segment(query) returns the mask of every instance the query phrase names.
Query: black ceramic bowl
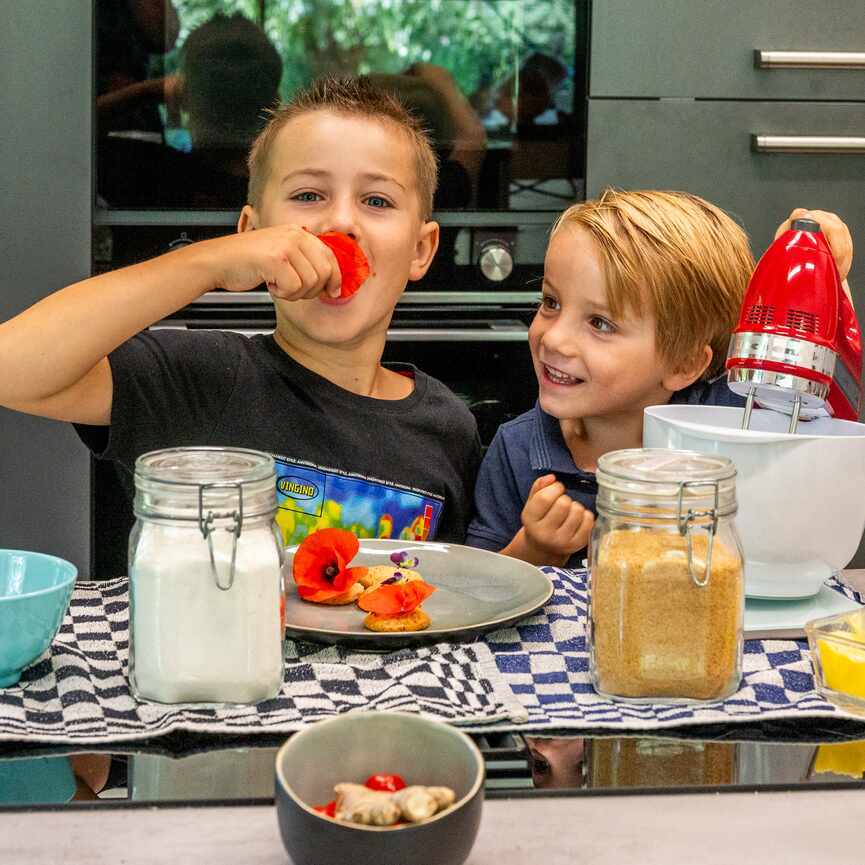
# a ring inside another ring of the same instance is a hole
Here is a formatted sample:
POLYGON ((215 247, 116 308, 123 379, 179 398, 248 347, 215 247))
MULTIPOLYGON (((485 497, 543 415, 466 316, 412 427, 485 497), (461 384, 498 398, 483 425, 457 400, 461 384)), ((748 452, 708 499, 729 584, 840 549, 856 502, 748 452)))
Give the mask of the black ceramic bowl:
POLYGON ((371 712, 347 715, 314 724, 293 735, 279 751, 276 760, 276 808, 283 843, 295 865, 408 865, 459 865, 467 859, 476 837, 481 815, 485 772, 483 759, 476 745, 463 733, 444 724, 408 714, 371 712), (334 798, 333 787, 340 782, 362 783, 374 773, 399 774, 410 784, 451 787, 457 796, 455 804, 426 821, 399 827, 376 827, 345 823, 319 815, 312 806, 325 804, 334 798))

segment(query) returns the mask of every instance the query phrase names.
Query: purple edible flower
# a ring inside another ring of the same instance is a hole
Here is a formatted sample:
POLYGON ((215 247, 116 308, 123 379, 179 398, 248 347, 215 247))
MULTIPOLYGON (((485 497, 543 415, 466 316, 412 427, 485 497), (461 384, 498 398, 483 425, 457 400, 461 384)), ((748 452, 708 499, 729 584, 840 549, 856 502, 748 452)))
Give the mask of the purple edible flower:
POLYGON ((390 555, 390 559, 395 565, 407 568, 413 568, 417 566, 419 562, 418 557, 409 557, 407 551, 404 550, 395 552, 390 555))

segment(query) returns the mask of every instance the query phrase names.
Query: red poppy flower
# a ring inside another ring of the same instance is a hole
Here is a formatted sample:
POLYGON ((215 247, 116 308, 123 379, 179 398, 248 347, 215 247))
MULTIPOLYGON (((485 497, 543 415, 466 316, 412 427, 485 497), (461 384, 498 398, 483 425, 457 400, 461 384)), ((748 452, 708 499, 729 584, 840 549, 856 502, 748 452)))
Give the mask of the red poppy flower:
POLYGON ((336 257, 342 278, 341 285, 340 297, 345 298, 353 295, 370 275, 370 269, 368 261, 363 251, 357 242, 351 237, 340 232, 331 231, 318 235, 318 239, 330 248, 336 257))
POLYGON ((358 606, 365 611, 387 616, 396 616, 409 613, 416 609, 426 598, 434 592, 435 588, 422 581, 416 580, 407 583, 382 585, 373 592, 365 593, 358 598, 358 606))
POLYGON ((293 561, 293 576, 298 586, 298 594, 306 600, 313 601, 327 600, 343 593, 362 577, 367 569, 363 567, 348 568, 348 564, 360 548, 358 539, 348 530, 329 528, 316 531, 307 536, 296 551, 293 561))

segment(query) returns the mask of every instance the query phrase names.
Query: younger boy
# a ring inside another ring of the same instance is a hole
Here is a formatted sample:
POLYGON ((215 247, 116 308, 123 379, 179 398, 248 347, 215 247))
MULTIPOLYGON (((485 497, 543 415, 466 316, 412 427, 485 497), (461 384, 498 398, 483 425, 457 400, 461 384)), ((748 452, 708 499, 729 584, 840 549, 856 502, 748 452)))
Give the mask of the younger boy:
MULTIPOLYGON (((672 192, 609 192, 598 199, 573 206, 555 224, 546 256, 542 299, 528 336, 539 387, 537 406, 499 429, 481 465, 475 496, 476 514, 468 531, 467 544, 499 551, 535 564, 579 565, 591 533, 597 487, 594 473, 599 456, 609 451, 642 446, 643 408, 664 403, 744 405, 728 388, 724 368, 728 344, 754 264, 745 233, 722 211, 696 196, 672 192)), ((819 221, 834 254, 842 280, 847 277, 853 250, 846 226, 833 214, 795 210, 790 219, 806 214, 819 221)))
POLYGON ((438 245, 438 225, 430 219, 436 176, 435 157, 420 126, 395 99, 360 79, 320 81, 277 112, 251 148, 249 202, 241 211, 237 235, 200 242, 140 264, 83 281, 59 291, 0 326, 0 406, 76 423, 81 438, 97 455, 117 461, 129 475, 139 454, 164 447, 203 445, 248 447, 272 453, 278 462, 279 523, 289 544, 322 525, 343 526, 361 535, 462 540, 468 519, 469 498, 479 457, 479 440, 472 414, 445 386, 410 366, 396 369, 381 365, 388 324, 406 283, 424 276, 438 245), (263 283, 267 284, 277 312, 275 334, 250 338, 229 332, 145 330, 153 324, 211 290, 247 291, 263 283), (371 275, 351 297, 340 298, 340 273, 333 253, 315 235, 334 230, 354 237, 369 260, 371 275))

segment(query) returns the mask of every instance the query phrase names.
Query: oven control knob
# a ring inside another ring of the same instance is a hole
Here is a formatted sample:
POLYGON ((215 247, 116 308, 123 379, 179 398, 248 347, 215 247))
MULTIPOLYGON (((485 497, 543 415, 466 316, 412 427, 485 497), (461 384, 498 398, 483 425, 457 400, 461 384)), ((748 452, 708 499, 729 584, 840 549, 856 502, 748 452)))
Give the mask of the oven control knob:
POLYGON ((168 243, 168 249, 172 250, 190 245, 195 241, 188 236, 187 232, 181 232, 180 237, 176 238, 168 243))
POLYGON ((511 273, 514 265, 512 249, 506 242, 499 240, 488 240, 481 247, 479 257, 479 265, 484 276, 491 281, 497 282, 505 280, 511 273))

